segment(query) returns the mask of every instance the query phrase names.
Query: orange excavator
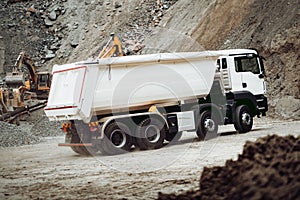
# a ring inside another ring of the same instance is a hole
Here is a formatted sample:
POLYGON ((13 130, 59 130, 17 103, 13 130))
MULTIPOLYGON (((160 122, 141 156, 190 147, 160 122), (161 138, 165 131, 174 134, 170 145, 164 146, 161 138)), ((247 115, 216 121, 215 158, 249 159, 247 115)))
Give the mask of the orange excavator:
POLYGON ((51 81, 51 77, 49 72, 37 72, 36 69, 34 62, 25 52, 21 52, 18 57, 15 64, 12 69, 12 73, 7 73, 5 80, 6 85, 10 88, 17 88, 22 87, 23 90, 31 92, 36 93, 37 97, 41 99, 43 99, 47 98, 50 87, 51 81), (26 76, 26 72, 27 70, 28 74, 26 76), (23 65, 24 67, 25 65, 25 71, 23 65))
POLYGON ((25 52, 21 52, 18 57, 14 66, 12 66, 12 72, 7 73, 5 77, 5 84, 0 89, 0 121, 4 121, 18 124, 19 117, 25 114, 41 108, 45 106, 47 101, 46 101, 50 89, 51 79, 50 73, 46 72, 37 72, 34 62, 25 52), (29 107, 25 105, 25 100, 35 97, 40 100, 46 100, 38 103, 34 105, 29 107))
POLYGON ((113 33, 112 32, 111 37, 104 47, 103 48, 99 54, 97 58, 98 59, 112 57, 117 57, 124 56, 122 49, 122 45, 120 39, 113 33))

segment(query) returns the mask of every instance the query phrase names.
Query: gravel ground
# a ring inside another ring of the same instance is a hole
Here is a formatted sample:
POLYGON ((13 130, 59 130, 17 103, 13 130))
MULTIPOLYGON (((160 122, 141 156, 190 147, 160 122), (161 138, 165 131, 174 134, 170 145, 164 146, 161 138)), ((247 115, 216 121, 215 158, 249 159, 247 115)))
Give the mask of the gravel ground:
POLYGON ((60 128, 61 122, 50 122, 46 116, 39 113, 34 113, 29 117, 27 121, 21 121, 21 126, 16 126, 16 125, 3 122, 0 121, 0 147, 9 147, 26 145, 35 144, 44 141, 45 137, 62 136, 64 135, 60 128))
POLYGON ((253 130, 245 134, 236 134, 234 127, 229 125, 220 127, 221 136, 207 141, 196 141, 196 133, 184 133, 178 144, 151 151, 136 151, 126 154, 111 156, 105 156, 101 154, 91 157, 80 156, 68 148, 58 147, 57 144, 64 141, 64 137, 47 137, 45 142, 34 145, 26 145, 19 147, 0 148, 0 199, 82 199, 133 199, 157 199, 159 191, 165 194, 172 193, 179 194, 189 190, 199 190, 199 177, 204 167, 225 166, 228 159, 238 160, 237 154, 241 154, 246 141, 254 141, 258 138, 276 134, 282 136, 291 135, 300 136, 300 121, 289 122, 285 121, 277 122, 263 118, 256 121, 253 130))
POLYGON ((25 145, 31 144, 35 144, 40 142, 43 140, 39 137, 35 136, 31 134, 29 130, 27 130, 15 125, 6 123, 0 121, 0 131, 1 129, 0 136, 0 147, 9 147, 25 145))
POLYGON ((60 128, 61 126, 61 122, 50 122, 48 118, 46 116, 42 116, 31 128, 31 134, 35 136, 45 137, 60 136, 64 135, 60 128))

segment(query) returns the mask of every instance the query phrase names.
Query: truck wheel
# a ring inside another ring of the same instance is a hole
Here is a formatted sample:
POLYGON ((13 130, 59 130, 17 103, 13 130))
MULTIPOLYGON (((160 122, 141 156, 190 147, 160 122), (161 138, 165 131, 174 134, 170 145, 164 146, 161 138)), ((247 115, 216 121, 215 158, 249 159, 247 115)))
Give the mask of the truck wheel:
POLYGON ((80 154, 80 151, 76 148, 78 147, 72 146, 71 147, 71 148, 75 153, 80 154))
POLYGON ((212 117, 211 111, 210 110, 206 110, 200 114, 197 125, 197 129, 196 131, 197 135, 200 140, 209 139, 213 138, 217 136, 218 129, 218 125, 217 121, 215 117, 212 117))
POLYGON ((110 124, 109 124, 105 130, 105 135, 103 140, 101 143, 100 151, 105 154, 109 155, 113 155, 125 153, 131 150, 131 147, 133 143, 133 139, 130 135, 130 129, 124 124, 120 122, 114 122, 110 124))
POLYGON ((136 135, 136 141, 138 146, 141 150, 156 149, 161 148, 165 139, 166 135, 166 131, 164 125, 160 120, 153 118, 147 118, 140 123, 137 128, 136 135))
MULTIPOLYGON (((95 147, 91 147, 77 146, 71 146, 71 148, 74 152, 79 154, 85 156, 95 155, 97 152, 96 148, 95 147)), ((72 135, 71 138, 71 143, 82 143, 80 137, 76 134, 77 135, 72 135)))
POLYGON ((174 143, 179 142, 177 141, 181 138, 182 134, 182 131, 175 133, 168 133, 166 134, 166 138, 165 138, 167 142, 168 140, 170 143, 174 143))
POLYGON ((93 147, 85 147, 79 146, 77 147, 71 147, 72 150, 77 153, 84 156, 91 156, 96 154, 97 152, 97 150, 93 147))
POLYGON ((253 124, 253 117, 250 110, 248 106, 244 105, 241 105, 237 107, 236 112, 236 122, 234 124, 235 129, 240 133, 245 133, 251 131, 253 124))

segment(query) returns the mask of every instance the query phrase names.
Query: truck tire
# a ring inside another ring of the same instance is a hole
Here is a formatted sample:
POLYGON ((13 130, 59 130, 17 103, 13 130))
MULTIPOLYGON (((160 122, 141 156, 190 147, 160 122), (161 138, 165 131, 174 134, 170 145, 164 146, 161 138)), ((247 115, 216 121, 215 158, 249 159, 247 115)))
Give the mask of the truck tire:
POLYGON ((196 133, 198 137, 200 140, 209 139, 213 138, 217 136, 218 128, 218 124, 215 116, 213 118, 210 110, 204 110, 200 115, 198 119, 197 126, 196 126, 197 128, 196 133))
MULTIPOLYGON (((97 149, 94 147, 75 146, 71 146, 71 148, 74 152, 84 156, 88 156, 95 155, 97 153, 97 149)), ((77 133, 76 135, 72 135, 71 138, 71 143, 81 143, 82 140, 78 135, 77 133)))
POLYGON ((167 133, 166 136, 165 140, 173 144, 173 143, 177 143, 179 139, 180 139, 182 135, 182 131, 175 133, 167 133))
POLYGON ((148 118, 139 123, 139 124, 136 131, 136 141, 138 146, 141 150, 156 149, 161 148, 166 137, 166 130, 163 123, 159 120, 154 118, 148 118))
POLYGON ((77 153, 83 156, 92 156, 96 154, 97 152, 97 150, 93 147, 87 147, 79 146, 77 147, 71 147, 72 150, 77 153))
POLYGON ((107 126, 104 132, 104 137, 102 141, 101 140, 101 145, 99 150, 104 154, 111 155, 121 154, 126 153, 130 151, 133 144, 133 139, 131 135, 130 137, 130 130, 124 123, 118 122, 113 122, 107 126))
POLYGON ((244 105, 241 105, 237 107, 236 112, 236 121, 234 124, 235 129, 240 133, 245 133, 251 131, 253 124, 253 117, 250 110, 248 106, 244 105))
POLYGON ((78 148, 74 146, 71 146, 71 148, 75 153, 80 154, 80 150, 78 150, 78 148))

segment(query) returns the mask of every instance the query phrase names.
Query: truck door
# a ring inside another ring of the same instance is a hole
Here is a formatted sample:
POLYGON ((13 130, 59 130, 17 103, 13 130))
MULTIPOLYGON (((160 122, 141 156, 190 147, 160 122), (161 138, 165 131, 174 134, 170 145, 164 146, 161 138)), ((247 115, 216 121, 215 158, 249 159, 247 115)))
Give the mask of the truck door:
POLYGON ((219 57, 218 61, 217 59, 217 64, 220 70, 222 79, 224 85, 224 89, 227 90, 231 90, 232 88, 231 76, 230 71, 228 68, 227 60, 226 57, 219 57))
POLYGON ((257 55, 253 54, 248 54, 246 55, 238 56, 234 57, 235 69, 235 70, 241 77, 241 82, 243 90, 245 90, 249 91, 253 94, 256 95, 261 94, 265 94, 265 84, 263 75, 263 72, 260 65, 259 58, 257 55))

